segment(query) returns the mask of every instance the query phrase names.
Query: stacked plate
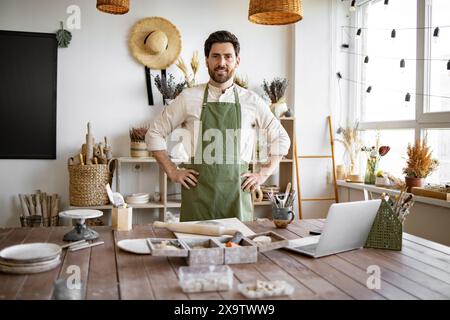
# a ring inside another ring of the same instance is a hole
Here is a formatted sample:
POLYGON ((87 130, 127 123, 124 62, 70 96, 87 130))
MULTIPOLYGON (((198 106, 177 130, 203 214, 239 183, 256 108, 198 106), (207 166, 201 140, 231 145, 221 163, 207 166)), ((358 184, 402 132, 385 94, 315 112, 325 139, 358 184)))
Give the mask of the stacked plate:
POLYGON ((28 274, 44 272, 56 268, 61 262, 60 256, 62 250, 60 246, 52 243, 30 243, 26 244, 21 244, 8 247, 0 251, 0 272, 19 274, 28 274))
POLYGON ((136 193, 129 196, 127 196, 125 200, 127 204, 145 204, 149 202, 149 197, 150 197, 148 193, 136 193))

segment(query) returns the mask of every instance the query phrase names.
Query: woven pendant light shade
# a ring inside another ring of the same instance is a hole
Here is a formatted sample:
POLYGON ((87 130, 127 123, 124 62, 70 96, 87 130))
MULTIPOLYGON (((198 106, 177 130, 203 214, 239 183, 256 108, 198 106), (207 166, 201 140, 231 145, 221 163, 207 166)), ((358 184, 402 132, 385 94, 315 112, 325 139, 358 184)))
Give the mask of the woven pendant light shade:
POLYGON ((249 11, 249 21, 259 24, 268 25, 282 25, 294 23, 300 21, 303 17, 302 0, 250 0, 249 11))
POLYGON ((96 6, 98 10, 107 13, 119 15, 127 13, 129 10, 129 0, 97 0, 97 4, 96 6))

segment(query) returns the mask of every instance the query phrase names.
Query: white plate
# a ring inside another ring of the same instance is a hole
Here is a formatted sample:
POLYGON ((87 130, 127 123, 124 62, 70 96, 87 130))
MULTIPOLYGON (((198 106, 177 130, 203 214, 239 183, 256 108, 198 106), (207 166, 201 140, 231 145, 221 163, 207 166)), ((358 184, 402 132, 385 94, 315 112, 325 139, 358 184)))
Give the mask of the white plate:
POLYGON ((59 255, 57 258, 47 262, 46 264, 33 266, 34 265, 28 266, 8 266, 0 264, 0 271, 2 272, 16 274, 29 274, 38 273, 50 270, 56 268, 61 262, 59 255))
POLYGON ((59 216, 64 218, 79 219, 84 219, 97 218, 102 216, 103 212, 99 210, 85 209, 74 209, 76 210, 71 210, 63 211, 59 213, 59 216))
POLYGON ((126 240, 121 240, 117 242, 117 246, 121 249, 128 252, 139 254, 151 254, 151 252, 146 241, 146 239, 124 239, 126 240))
POLYGON ((147 193, 136 193, 131 195, 128 197, 137 198, 149 198, 150 195, 147 193))
POLYGON ((0 251, 0 259, 7 261, 12 261, 22 263, 33 262, 37 262, 49 260, 53 259, 61 253, 61 248, 59 245, 51 243, 30 243, 24 244, 14 245, 6 248, 0 251))
POLYGON ((0 264, 1 266, 12 267, 32 267, 43 266, 47 264, 51 263, 60 258, 60 255, 58 255, 54 258, 49 260, 34 262, 36 261, 25 262, 19 261, 19 262, 11 260, 6 260, 0 259, 0 264))

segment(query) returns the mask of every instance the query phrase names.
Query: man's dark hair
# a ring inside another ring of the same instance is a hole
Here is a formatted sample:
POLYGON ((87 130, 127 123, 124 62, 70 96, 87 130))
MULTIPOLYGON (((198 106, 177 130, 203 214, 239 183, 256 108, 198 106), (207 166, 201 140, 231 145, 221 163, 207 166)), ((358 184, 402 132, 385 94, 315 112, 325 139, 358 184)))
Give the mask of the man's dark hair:
POLYGON ((211 50, 213 44, 216 43, 228 43, 228 42, 232 44, 234 48, 236 56, 239 56, 240 48, 240 46, 238 38, 233 34, 227 31, 223 30, 219 31, 217 31, 209 35, 209 36, 205 42, 204 47, 204 52, 206 57, 208 57, 211 50))

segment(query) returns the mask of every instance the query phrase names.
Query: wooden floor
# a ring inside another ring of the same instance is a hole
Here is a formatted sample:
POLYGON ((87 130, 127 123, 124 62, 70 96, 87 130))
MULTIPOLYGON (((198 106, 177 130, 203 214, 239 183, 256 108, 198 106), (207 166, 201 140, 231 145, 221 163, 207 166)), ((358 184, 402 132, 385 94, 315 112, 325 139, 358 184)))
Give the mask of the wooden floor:
MULTIPOLYGON (((361 249, 317 259, 313 259, 283 250, 277 250, 258 255, 258 264, 232 265, 234 276, 233 291, 195 294, 184 294, 178 286, 177 268, 186 264, 183 258, 154 257, 149 255, 136 255, 124 252, 115 246, 116 241, 127 238, 162 237, 171 237, 172 233, 163 229, 152 229, 150 225, 136 226, 129 232, 114 232, 108 227, 100 227, 96 228, 105 244, 94 248, 71 252, 63 252, 63 263, 56 269, 43 273, 31 275, 16 275, 0 274, 0 299, 50 299, 53 291, 53 281, 61 277, 67 277, 66 271, 69 266, 76 265, 81 268, 82 282, 87 283, 85 299, 245 299, 237 290, 237 284, 257 279, 266 280, 284 279, 296 288, 290 299, 450 299, 450 247, 445 246, 410 235, 404 234, 403 248, 401 252, 371 249, 361 249), (366 284, 368 278, 367 267, 377 265, 381 270, 381 289, 369 289, 366 284)), ((63 244, 62 237, 71 228, 65 227, 27 228, 0 229, 0 249, 14 244, 36 242, 51 242, 63 244)), ((268 219, 248 223, 249 227, 256 232, 273 230, 290 239, 307 236, 310 229, 316 229, 323 226, 323 220, 304 220, 291 224, 287 230, 276 229, 268 219)))

